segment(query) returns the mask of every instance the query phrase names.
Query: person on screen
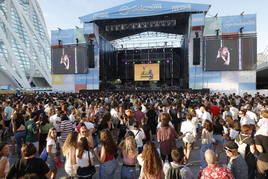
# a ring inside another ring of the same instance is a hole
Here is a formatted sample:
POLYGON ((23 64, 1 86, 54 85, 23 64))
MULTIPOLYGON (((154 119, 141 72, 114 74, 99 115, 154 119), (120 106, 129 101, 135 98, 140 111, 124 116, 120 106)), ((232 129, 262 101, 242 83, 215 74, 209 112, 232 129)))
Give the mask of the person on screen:
POLYGON ((61 58, 60 64, 63 64, 65 69, 68 70, 70 69, 70 65, 69 67, 70 62, 68 61, 70 61, 68 55, 66 54, 64 54, 61 58))
POLYGON ((152 80, 153 78, 153 72, 151 68, 148 73, 149 80, 152 80))
POLYGON ((219 47, 218 53, 216 59, 218 62, 224 65, 228 65, 226 66, 230 65, 230 52, 228 48, 229 47, 221 47, 220 49, 219 47))

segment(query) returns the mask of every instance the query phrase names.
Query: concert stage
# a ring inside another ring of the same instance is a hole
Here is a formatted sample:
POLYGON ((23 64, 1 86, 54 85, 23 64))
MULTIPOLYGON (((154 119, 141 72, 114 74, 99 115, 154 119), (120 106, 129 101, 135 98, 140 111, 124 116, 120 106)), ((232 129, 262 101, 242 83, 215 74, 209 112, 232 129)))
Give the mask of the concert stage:
POLYGON ((256 90, 256 40, 256 14, 210 18, 205 17, 211 5, 204 4, 173 2, 149 0, 145 1, 137 0, 98 12, 79 17, 84 26, 82 29, 52 30, 52 61, 53 87, 54 91, 78 92, 82 90, 122 90, 122 88, 132 90, 147 90, 155 91, 163 89, 199 89, 208 88, 221 91, 227 90, 237 92, 241 90, 256 90))

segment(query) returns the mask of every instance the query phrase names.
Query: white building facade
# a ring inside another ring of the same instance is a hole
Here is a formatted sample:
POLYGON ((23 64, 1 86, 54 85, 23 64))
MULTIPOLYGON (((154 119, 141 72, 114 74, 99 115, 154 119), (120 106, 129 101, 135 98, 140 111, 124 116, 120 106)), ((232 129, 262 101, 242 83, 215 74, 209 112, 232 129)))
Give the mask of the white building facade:
POLYGON ((42 12, 37 0, 0 0, 0 86, 10 86, 14 88, 51 87, 51 65, 50 42, 46 26, 42 12))

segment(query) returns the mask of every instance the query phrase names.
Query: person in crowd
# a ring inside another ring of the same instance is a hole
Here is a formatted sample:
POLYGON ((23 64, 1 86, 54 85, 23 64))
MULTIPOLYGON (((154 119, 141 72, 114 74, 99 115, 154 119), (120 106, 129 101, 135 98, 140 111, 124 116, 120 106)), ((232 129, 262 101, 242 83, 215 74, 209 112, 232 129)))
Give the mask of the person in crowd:
POLYGON ((39 120, 37 122, 37 126, 39 126, 39 153, 41 153, 46 146, 46 140, 48 135, 49 129, 53 128, 54 127, 52 123, 49 122, 48 117, 46 114, 42 113, 41 115, 40 113, 39 120))
POLYGON ((246 116, 252 120, 250 121, 254 121, 256 124, 258 122, 258 118, 256 114, 257 113, 255 113, 252 111, 253 109, 252 105, 248 104, 250 105, 247 105, 246 112, 246 116))
POLYGON ((262 112, 261 113, 262 118, 263 116, 261 123, 259 123, 260 127, 256 133, 255 137, 255 141, 256 149, 259 153, 257 160, 258 179, 263 179, 268 177, 268 119, 267 121, 268 115, 268 111, 266 110, 262 112))
POLYGON ((231 102, 230 109, 231 114, 232 112, 232 116, 233 120, 238 120, 238 115, 239 111, 237 107, 236 108, 236 104, 233 100, 233 102, 231 102))
POLYGON ((159 142, 160 148, 161 157, 164 162, 167 156, 170 163, 171 161, 171 151, 176 148, 176 139, 180 138, 179 137, 179 136, 175 130, 175 129, 169 126, 170 119, 170 115, 167 113, 162 113, 160 114, 161 126, 157 132, 157 141, 159 142))
POLYGON ((137 152, 137 147, 136 140, 131 136, 129 136, 125 138, 120 147, 121 149, 123 164, 121 170, 121 179, 136 179, 137 177, 136 169, 138 150, 137 152))
POLYGON ((76 156, 76 152, 78 140, 78 132, 74 131, 69 134, 68 135, 66 139, 62 148, 62 153, 65 158, 66 156, 65 165, 65 171, 68 175, 70 177, 75 177, 76 175, 77 167, 76 156))
POLYGON ((2 179, 6 177, 8 172, 10 168, 10 164, 8 158, 9 153, 10 155, 9 149, 9 145, 6 143, 1 143, 0 146, 0 178, 2 179))
POLYGON ((139 164, 141 167, 140 178, 143 179, 164 179, 164 173, 162 168, 163 166, 161 159, 153 142, 147 142, 144 147, 144 149, 142 153, 138 155, 137 159, 139 164))
POLYGON ((186 121, 182 122, 181 127, 181 132, 183 135, 184 148, 184 152, 186 160, 186 163, 189 160, 190 154, 192 150, 193 146, 193 144, 197 135, 196 131, 196 127, 192 122, 192 116, 190 114, 186 114, 186 121))
POLYGON ((223 148, 224 141, 223 134, 224 130, 222 125, 223 119, 217 118, 215 118, 213 122, 213 137, 215 141, 214 143, 215 147, 215 153, 219 156, 223 148))
POLYGON ((78 143, 77 146, 76 154, 77 168, 77 177, 80 179, 92 179, 92 176, 95 174, 96 170, 96 168, 94 171, 95 166, 93 158, 94 158, 94 156, 89 146, 87 138, 83 137, 82 137, 78 143), (93 170, 92 168, 93 166, 93 170))
POLYGON ((214 145, 215 139, 213 137, 213 127, 212 123, 208 120, 207 119, 204 123, 204 127, 202 131, 201 140, 201 145, 200 154, 201 164, 202 168, 205 168, 207 165, 205 158, 205 152, 209 149, 214 150, 214 145))
POLYGON ((15 110, 11 107, 11 103, 10 100, 6 100, 3 104, 4 110, 3 115, 3 119, 4 125, 6 128, 6 133, 9 135, 7 136, 12 136, 12 125, 11 123, 12 115, 14 111, 15 110))
POLYGON ((99 178, 101 179, 114 178, 115 171, 117 167, 118 164, 117 163, 116 156, 117 158, 117 148, 116 144, 113 139, 110 131, 106 130, 102 130, 101 132, 100 130, 100 146, 97 148, 95 150, 96 155, 100 163, 99 174, 99 178))
POLYGON ((18 156, 20 156, 21 152, 21 148, 23 143, 25 143, 25 138, 26 134, 25 127, 25 121, 24 117, 22 113, 18 111, 18 113, 15 109, 15 114, 13 114, 12 123, 13 123, 12 127, 13 125, 13 130, 14 132, 17 145, 16 151, 18 156))
POLYGON ((144 137, 146 137, 144 132, 142 128, 139 127, 139 122, 134 122, 133 125, 133 129, 131 130, 133 133, 135 137, 136 142, 138 150, 138 153, 141 153, 143 149, 143 140, 147 139, 144 137))
POLYGON ((50 123, 52 123, 55 128, 56 128, 57 132, 57 136, 59 137, 61 136, 60 132, 60 128, 61 120, 60 116, 62 112, 61 109, 61 107, 58 107, 56 110, 55 114, 50 117, 49 119, 50 123))
MULTIPOLYGON (((227 157, 229 157, 228 168, 232 173, 235 179, 247 179, 248 177, 248 166, 246 162, 242 156, 238 153, 238 145, 233 141, 228 141, 224 146, 224 147, 227 157)), ((253 177, 254 179, 254 176, 253 177)))
POLYGON ((47 173, 48 175, 49 169, 46 163, 40 158, 35 157, 37 151, 35 147, 32 143, 28 144, 23 144, 21 149, 22 157, 16 160, 12 166, 7 174, 6 179, 14 179, 14 178, 18 179, 28 174, 35 174, 37 175, 39 179, 44 179, 48 178, 46 177, 47 173))
POLYGON ((80 138, 85 137, 87 138, 88 142, 90 148, 93 148, 94 144, 94 142, 93 137, 91 131, 92 133, 92 130, 88 130, 88 129, 84 124, 83 122, 80 126, 78 138, 78 140, 79 142, 80 138))
POLYGON ((48 166, 50 170, 49 175, 48 175, 50 179, 56 179, 57 172, 57 168, 56 164, 59 162, 60 162, 59 154, 60 150, 59 147, 59 143, 57 139, 57 132, 56 128, 51 128, 53 129, 50 129, 48 134, 47 141, 46 149, 48 154, 47 161, 48 166))
POLYGON ((172 179, 176 178, 185 179, 193 179, 194 177, 194 176, 190 168, 183 164, 185 163, 184 159, 185 160, 183 148, 180 147, 180 148, 172 150, 171 154, 172 158, 172 162, 166 162, 164 165, 163 170, 165 175, 165 179, 172 179))
POLYGON ((157 115, 155 109, 153 105, 150 105, 150 106, 146 114, 146 116, 148 120, 147 122, 150 127, 151 132, 152 136, 152 140, 153 140, 157 137, 155 137, 156 135, 157 119, 157 115))
POLYGON ((60 141, 62 145, 66 139, 68 134, 72 132, 73 128, 72 123, 69 119, 67 115, 67 114, 64 113, 60 115, 61 121, 60 128, 61 136, 60 141))
POLYGON ((38 132, 38 126, 36 124, 37 114, 32 112, 31 117, 29 120, 25 122, 26 135, 25 140, 27 145, 28 144, 32 143, 35 147, 37 150, 38 152, 39 148, 39 144, 37 136, 38 132))
POLYGON ((141 121, 141 128, 144 132, 145 136, 145 139, 143 139, 143 143, 147 143, 146 142, 151 140, 151 132, 150 127, 147 122, 147 119, 146 118, 142 118, 141 121))
POLYGON ((256 151, 255 148, 255 142, 253 137, 252 136, 252 129, 250 125, 244 125, 241 127, 241 131, 240 134, 236 137, 235 141, 238 146, 238 151, 239 153, 246 162, 248 166, 248 177, 250 178, 254 178, 256 174, 256 159, 254 155, 256 151))
POLYGON ((247 124, 253 126, 255 126, 255 121, 250 118, 246 116, 246 112, 248 111, 244 110, 240 110, 238 114, 240 118, 240 124, 241 126, 247 124))
POLYGON ((213 150, 208 149, 205 153, 205 159, 208 165, 207 167, 202 170, 201 171, 198 178, 201 179, 235 179, 232 173, 228 168, 222 167, 217 164, 217 158, 215 153, 213 150))
POLYGON ((210 113, 209 113, 204 105, 202 105, 201 107, 200 105, 200 110, 202 114, 201 115, 200 117, 202 122, 202 125, 204 125, 205 121, 208 120, 211 122, 212 122, 212 118, 210 113))

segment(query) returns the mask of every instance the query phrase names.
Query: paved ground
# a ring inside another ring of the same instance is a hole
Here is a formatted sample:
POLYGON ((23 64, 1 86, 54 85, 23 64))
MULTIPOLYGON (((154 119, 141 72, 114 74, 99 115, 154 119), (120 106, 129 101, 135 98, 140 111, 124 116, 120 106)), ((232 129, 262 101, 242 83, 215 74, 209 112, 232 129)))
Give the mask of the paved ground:
MULTIPOLYGON (((196 178, 197 178, 200 170, 200 160, 199 153, 200 141, 197 141, 191 154, 188 164, 189 168, 191 168, 192 171, 195 177, 196 178)), ((13 155, 10 156, 10 162, 12 163, 16 159, 15 152, 15 148, 14 143, 12 146, 11 144, 10 150, 13 155)), ((65 174, 64 168, 60 168, 62 169, 59 169, 57 176, 58 179, 62 179, 66 177, 66 172, 65 174)), ((223 165, 224 163, 225 165, 227 160, 224 151, 220 156, 219 163, 223 165)), ((119 162, 120 164, 116 172, 115 179, 120 179, 121 163, 119 162)), ((95 175, 94 174, 93 179, 98 179, 98 164, 97 167, 97 171, 95 175)), ((177 144, 178 148, 180 146, 182 146, 182 142, 178 140, 177 144)), ((137 168, 137 172, 139 172, 138 166, 137 168)), ((11 139, 7 140, 10 141, 10 140, 11 139)), ((120 159, 119 160, 120 162, 120 159)))
MULTIPOLYGON (((199 173, 201 164, 200 163, 199 151, 200 142, 198 141, 195 145, 195 146, 191 154, 191 156, 189 160, 189 164, 188 165, 191 169, 195 177, 196 178, 197 178, 199 173)), ((226 157, 224 153, 221 153, 224 155, 221 155, 219 162, 221 164, 226 164, 225 160, 226 161, 227 161, 226 157)), ((58 172, 57 178, 64 178, 66 175, 64 171, 64 169, 60 169, 59 174, 58 172)), ((113 179, 120 179, 121 163, 116 172, 115 178, 113 179)), ((97 168, 97 172, 94 176, 93 179, 98 179, 98 166, 97 168)), ((178 141, 177 146, 181 146, 182 144, 182 142, 180 141, 178 141)), ((137 168, 137 172, 139 172, 138 166, 137 168)))

